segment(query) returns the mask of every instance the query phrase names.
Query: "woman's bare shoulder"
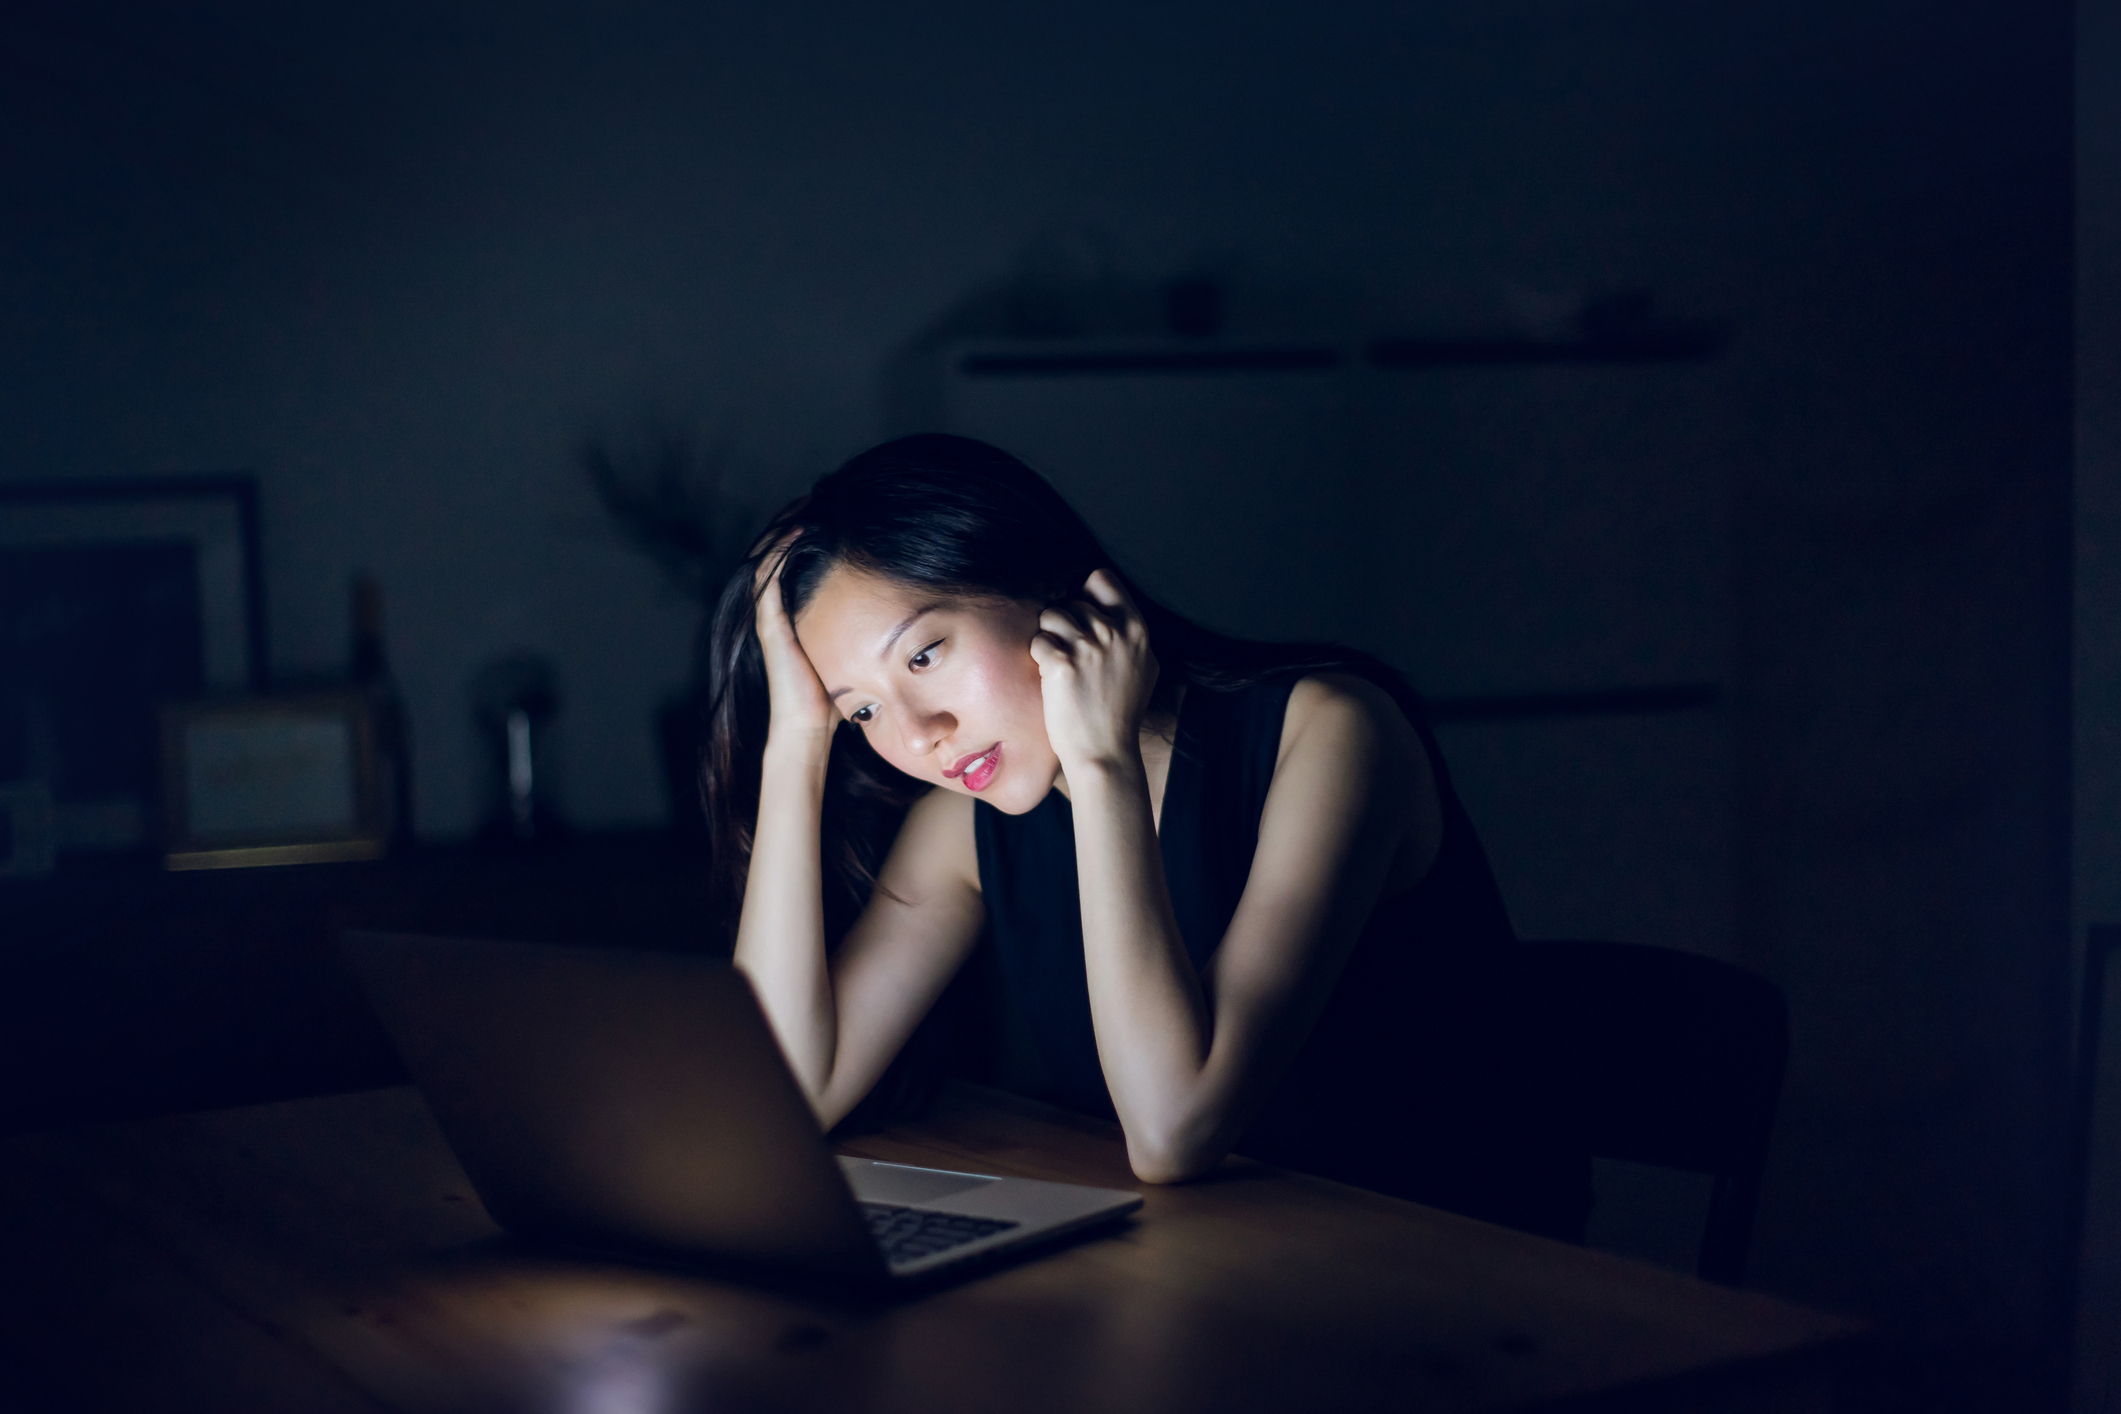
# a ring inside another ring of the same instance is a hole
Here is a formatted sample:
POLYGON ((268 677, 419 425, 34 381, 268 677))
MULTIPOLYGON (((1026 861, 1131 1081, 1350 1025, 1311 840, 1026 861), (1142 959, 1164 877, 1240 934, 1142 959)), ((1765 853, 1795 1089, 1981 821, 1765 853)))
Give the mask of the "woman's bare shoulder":
POLYGON ((1284 717, 1279 759, 1284 762, 1298 746, 1353 758, 1350 764, 1426 766, 1426 754, 1417 731, 1391 695, 1370 680, 1351 673, 1333 672, 1305 675, 1293 686, 1284 717))
POLYGON ((975 802, 957 792, 931 788, 914 802, 892 848, 882 881, 891 888, 895 881, 913 882, 948 880, 965 883, 975 891, 979 888, 974 819, 975 802))
POLYGON ((1385 883, 1388 895, 1413 886, 1424 876, 1440 850, 1443 832, 1443 810, 1436 770, 1419 732, 1396 701, 1378 685, 1353 674, 1331 673, 1304 677, 1294 686, 1285 716, 1276 781, 1287 767, 1314 788, 1347 802, 1366 797, 1373 822, 1401 833, 1385 883))

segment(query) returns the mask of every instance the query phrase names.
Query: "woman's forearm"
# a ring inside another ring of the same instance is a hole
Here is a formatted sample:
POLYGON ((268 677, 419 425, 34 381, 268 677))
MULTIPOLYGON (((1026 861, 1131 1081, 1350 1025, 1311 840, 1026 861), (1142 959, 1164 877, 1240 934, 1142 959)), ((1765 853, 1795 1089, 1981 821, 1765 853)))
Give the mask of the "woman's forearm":
POLYGON ((830 738, 820 742, 768 743, 762 764, 761 795, 733 961, 749 976, 793 1072, 814 1105, 822 1096, 833 1072, 839 1022, 824 940, 821 828, 823 793, 830 738))
POLYGON ((1220 1155, 1222 1117, 1203 1089, 1213 1038, 1213 1018, 1204 987, 1185 953, 1162 868, 1145 775, 1138 761, 1072 771, 1068 777, 1075 828, 1086 970, 1099 1057, 1138 1175, 1151 1180, 1181 1179, 1220 1155))

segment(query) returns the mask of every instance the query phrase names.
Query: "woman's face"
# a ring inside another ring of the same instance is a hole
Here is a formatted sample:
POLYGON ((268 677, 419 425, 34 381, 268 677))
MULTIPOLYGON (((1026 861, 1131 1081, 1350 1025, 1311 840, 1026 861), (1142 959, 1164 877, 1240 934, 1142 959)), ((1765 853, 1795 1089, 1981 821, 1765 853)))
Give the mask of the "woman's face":
POLYGON ((1039 672, 1028 648, 1038 629, 1039 607, 1014 601, 953 599, 842 565, 831 570, 794 621, 799 641, 843 719, 858 723, 872 748, 895 768, 917 779, 977 797, 1012 815, 1027 812, 1044 799, 1059 775, 1059 763, 1047 739, 1039 672))

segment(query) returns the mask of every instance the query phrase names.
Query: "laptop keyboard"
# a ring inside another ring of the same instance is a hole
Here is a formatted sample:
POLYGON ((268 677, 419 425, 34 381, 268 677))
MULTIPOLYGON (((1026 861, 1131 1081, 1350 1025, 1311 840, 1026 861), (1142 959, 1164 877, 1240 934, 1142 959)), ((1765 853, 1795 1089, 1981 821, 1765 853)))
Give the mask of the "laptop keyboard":
POLYGON ((981 1218, 930 1210, 866 1202, 860 1205, 887 1263, 898 1266, 1019 1226, 1013 1221, 981 1218))

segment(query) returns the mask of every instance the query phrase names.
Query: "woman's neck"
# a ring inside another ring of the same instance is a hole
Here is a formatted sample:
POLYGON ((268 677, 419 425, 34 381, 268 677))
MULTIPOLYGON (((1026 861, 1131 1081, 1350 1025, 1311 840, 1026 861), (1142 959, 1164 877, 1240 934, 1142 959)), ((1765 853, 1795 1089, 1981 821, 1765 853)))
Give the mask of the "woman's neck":
MULTIPOLYGON (((1153 819, 1160 825, 1162 804, 1177 730, 1179 705, 1183 702, 1183 688, 1179 700, 1169 711, 1151 713, 1145 716, 1139 735, 1140 750, 1149 792, 1153 819)), ((1067 799, 1072 800, 1064 773, 1056 777, 1055 788, 1067 799)))

